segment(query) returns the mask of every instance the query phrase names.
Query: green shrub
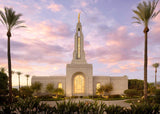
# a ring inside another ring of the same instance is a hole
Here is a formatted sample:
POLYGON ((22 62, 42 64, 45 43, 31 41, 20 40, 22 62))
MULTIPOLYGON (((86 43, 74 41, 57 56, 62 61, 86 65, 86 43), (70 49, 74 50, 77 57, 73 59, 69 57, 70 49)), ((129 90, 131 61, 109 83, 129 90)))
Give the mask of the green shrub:
POLYGON ((101 96, 95 95, 91 96, 89 97, 91 98, 101 98, 101 96))
POLYGON ((78 96, 71 96, 71 98, 78 98, 78 96))
POLYGON ((111 106, 106 106, 104 111, 108 114, 125 114, 126 110, 124 110, 124 107, 119 106, 115 105, 117 106, 113 105, 109 105, 111 106))
POLYGON ((31 97, 33 93, 33 90, 30 88, 32 87, 24 86, 20 88, 20 96, 23 98, 31 97))
POLYGON ((134 89, 139 90, 143 90, 144 86, 144 81, 142 80, 135 79, 132 79, 128 80, 128 89, 134 89))
POLYGON ((158 114, 160 109, 160 105, 156 104, 145 104, 131 105, 131 108, 129 109, 124 108, 124 107, 112 105, 108 106, 107 105, 103 103, 94 102, 81 102, 79 101, 78 103, 70 101, 66 102, 67 101, 60 102, 56 102, 56 106, 51 107, 50 105, 43 103, 39 103, 41 102, 37 99, 33 98, 29 98, 23 99, 19 98, 17 102, 15 102, 10 105, 6 105, 2 107, 2 111, 0 113, 5 114, 15 113, 28 114, 75 114, 73 113, 82 114, 101 114, 105 113, 110 114, 158 114))
POLYGON ((80 96, 80 98, 83 98, 83 96, 80 96))
POLYGON ((137 95, 139 96, 143 96, 144 95, 144 91, 142 90, 137 90, 137 95))
POLYGON ((131 111, 130 109, 131 114, 159 114, 159 109, 160 109, 159 105, 155 104, 150 104, 146 103, 142 104, 144 103, 136 105, 135 104, 131 105, 131 111))
POLYGON ((116 95, 110 95, 109 98, 121 98, 121 95, 117 94, 118 95, 114 94, 116 95))
POLYGON ((137 90, 133 89, 128 89, 123 92, 129 97, 137 96, 138 94, 137 90))
POLYGON ((158 89, 156 90, 155 99, 156 103, 159 103, 160 105, 160 90, 158 89))

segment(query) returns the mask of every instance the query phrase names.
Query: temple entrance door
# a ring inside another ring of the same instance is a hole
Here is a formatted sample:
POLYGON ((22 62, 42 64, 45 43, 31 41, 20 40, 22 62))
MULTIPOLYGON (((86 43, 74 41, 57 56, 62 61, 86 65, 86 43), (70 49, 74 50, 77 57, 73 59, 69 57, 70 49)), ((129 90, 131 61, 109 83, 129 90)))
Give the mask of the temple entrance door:
POLYGON ((85 92, 85 79, 83 75, 82 74, 78 74, 74 76, 76 77, 73 78, 73 95, 78 96, 83 96, 85 92))

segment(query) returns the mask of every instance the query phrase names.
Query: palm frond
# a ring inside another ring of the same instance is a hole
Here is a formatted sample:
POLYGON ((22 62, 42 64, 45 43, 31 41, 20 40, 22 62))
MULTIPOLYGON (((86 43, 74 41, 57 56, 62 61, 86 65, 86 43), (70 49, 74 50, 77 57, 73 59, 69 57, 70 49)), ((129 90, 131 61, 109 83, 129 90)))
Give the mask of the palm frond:
POLYGON ((134 19, 138 20, 135 22, 140 24, 142 21, 144 25, 147 26, 148 26, 148 24, 150 20, 150 19, 154 18, 159 14, 160 10, 158 12, 154 12, 159 0, 154 0, 151 2, 152 1, 145 2, 147 1, 143 1, 143 2, 138 4, 137 9, 138 10, 133 10, 133 11, 136 15, 138 17, 134 17, 134 19))
POLYGON ((131 23, 143 24, 141 22, 137 21, 133 22, 131 23))
POLYGON ((9 8, 5 7, 4 10, 4 14, 1 10, 0 12, 1 20, 0 20, 5 26, 6 24, 7 29, 10 30, 13 28, 19 28, 24 26, 19 25, 25 22, 21 20, 20 21, 20 16, 21 18, 22 14, 16 14, 14 10, 11 8, 9 8))
POLYGON ((2 19, 1 18, 1 22, 4 24, 7 24, 7 22, 5 14, 1 11, 0 10, 0 15, 2 19))
POLYGON ((142 22, 141 21, 138 17, 133 16, 132 18, 137 20, 138 21, 142 22))
POLYGON ((138 10, 133 10, 134 13, 143 21, 144 21, 144 19, 140 12, 136 11, 138 10))
POLYGON ((15 29, 21 28, 25 28, 27 26, 19 26, 15 27, 15 29))

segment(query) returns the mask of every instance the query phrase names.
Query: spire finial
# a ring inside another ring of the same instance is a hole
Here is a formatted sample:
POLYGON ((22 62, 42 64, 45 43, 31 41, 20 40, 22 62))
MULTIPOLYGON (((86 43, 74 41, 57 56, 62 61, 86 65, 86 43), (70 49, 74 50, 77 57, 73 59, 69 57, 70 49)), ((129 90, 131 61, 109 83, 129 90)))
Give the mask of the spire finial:
POLYGON ((78 23, 80 23, 80 11, 78 14, 78 23))

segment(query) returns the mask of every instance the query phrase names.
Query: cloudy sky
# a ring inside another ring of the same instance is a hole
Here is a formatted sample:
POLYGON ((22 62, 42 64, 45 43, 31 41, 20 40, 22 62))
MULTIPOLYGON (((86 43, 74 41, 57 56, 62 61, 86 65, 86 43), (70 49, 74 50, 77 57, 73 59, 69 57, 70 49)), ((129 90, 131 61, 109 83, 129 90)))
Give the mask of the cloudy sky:
MULTIPOLYGON (((78 12, 81 12, 81 21, 83 29, 85 48, 87 62, 93 64, 93 75, 118 76, 122 76, 127 75, 129 79, 143 79, 143 59, 144 41, 143 26, 141 25, 133 24, 134 20, 132 18, 134 15, 132 11, 137 5, 142 0, 71 0, 0 0, 0 10, 3 10, 4 6, 13 8, 18 13, 24 14, 20 19, 25 20, 26 28, 16 29, 12 31, 11 43, 12 65, 13 70, 22 72, 23 74, 21 80, 22 85, 26 85, 26 77, 23 75, 28 74, 31 76, 29 80, 30 82, 31 77, 35 75, 41 76, 64 75, 66 74, 66 64, 71 63, 74 43, 74 36, 77 22, 78 12)), ((154 82, 154 69, 151 65, 156 62, 160 62, 160 14, 155 19, 150 22, 150 27, 148 45, 149 58, 148 69, 148 82, 154 82)), ((6 28, 0 23, 0 67, 7 67, 7 45, 6 28)), ((13 86, 18 85, 18 78, 15 73, 13 76, 13 86)), ((158 81, 160 81, 160 67, 158 70, 158 81)), ((160 8, 160 3, 159 3, 157 8, 160 8)))

